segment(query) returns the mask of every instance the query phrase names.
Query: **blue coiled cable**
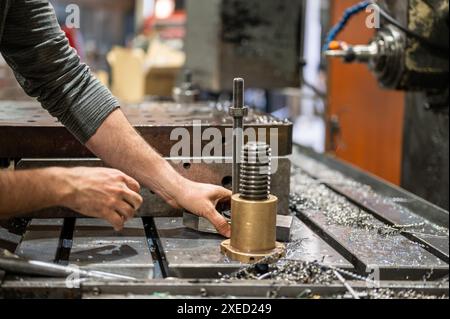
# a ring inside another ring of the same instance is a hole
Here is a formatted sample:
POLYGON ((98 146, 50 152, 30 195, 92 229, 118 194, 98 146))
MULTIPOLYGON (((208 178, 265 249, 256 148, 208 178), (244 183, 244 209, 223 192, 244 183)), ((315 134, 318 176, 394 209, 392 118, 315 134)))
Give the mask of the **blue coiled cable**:
POLYGON ((331 42, 336 39, 336 38, 340 32, 344 29, 350 19, 350 18, 366 9, 367 7, 373 3, 373 1, 363 1, 353 6, 346 9, 341 19, 330 31, 327 36, 324 47, 323 46, 323 51, 327 51, 331 42))

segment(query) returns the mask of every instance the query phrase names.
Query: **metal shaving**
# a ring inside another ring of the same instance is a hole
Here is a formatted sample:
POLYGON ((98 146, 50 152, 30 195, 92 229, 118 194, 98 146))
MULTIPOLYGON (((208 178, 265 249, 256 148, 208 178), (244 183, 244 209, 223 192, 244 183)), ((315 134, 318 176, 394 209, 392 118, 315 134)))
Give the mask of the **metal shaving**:
MULTIPOLYGON (((351 272, 321 264, 317 262, 308 262, 290 261, 285 259, 271 264, 256 264, 245 267, 238 271, 230 275, 221 276, 223 281, 236 280, 269 280, 275 282, 286 282, 298 284, 313 285, 330 285, 335 284, 339 281, 335 273, 337 272, 344 276, 353 278, 354 280, 366 281, 370 284, 370 280, 361 276, 351 273, 351 272)), ((415 290, 395 290, 387 288, 366 288, 368 289, 356 291, 358 297, 362 299, 448 299, 447 295, 435 295, 425 294, 415 290)), ((329 296, 322 296, 314 295, 307 291, 303 291, 297 298, 329 298, 342 299, 355 298, 348 293, 329 296)), ((277 297, 276 291, 269 291, 267 296, 273 298, 277 297)))
POLYGON ((372 289, 360 294, 361 297, 367 299, 424 299, 428 300, 435 299, 448 299, 448 297, 444 295, 439 296, 437 295, 429 295, 413 290, 403 290, 395 291, 391 289, 372 289))
POLYGON ((414 233, 413 230, 416 229, 420 230, 421 228, 425 226, 425 223, 416 223, 418 224, 405 225, 401 225, 385 226, 379 229, 378 228, 378 233, 385 236, 390 235, 398 235, 398 234, 407 232, 410 233, 414 233))
POLYGON ((335 275, 332 270, 322 268, 315 264, 306 262, 287 262, 276 265, 275 269, 271 270, 271 275, 270 277, 276 280, 280 280, 293 282, 305 284, 321 284, 328 285, 332 283, 337 280, 335 275))
MULTIPOLYGON (((420 222, 406 225, 395 225, 391 226, 382 224, 372 215, 364 211, 351 203, 343 196, 337 194, 326 186, 322 184, 323 180, 316 180, 309 176, 301 168, 296 168, 292 170, 291 184, 293 187, 293 192, 290 196, 290 208, 292 213, 305 212, 320 212, 324 214, 327 219, 327 223, 336 225, 377 231, 380 235, 389 236, 399 235, 400 233, 421 234, 440 236, 449 236, 448 229, 428 222, 424 219, 417 217, 420 222), (425 232, 424 226, 431 226, 434 231, 432 234, 425 232)), ((333 174, 335 184, 338 179, 341 184, 349 185, 367 193, 370 188, 366 185, 363 185, 344 177, 339 173, 323 168, 322 174, 327 176, 326 179, 330 180, 333 174)), ((391 205, 397 205, 397 209, 407 210, 399 206, 392 201, 391 205)), ((381 197, 372 191, 371 196, 381 197)))
POLYGON ((259 264, 252 265, 244 268, 235 273, 223 277, 224 280, 265 280, 282 281, 300 284, 316 284, 329 285, 335 282, 337 279, 333 272, 333 270, 324 268, 314 263, 309 262, 287 261, 280 260, 279 262, 267 265, 259 264))
MULTIPOLYGON (((407 208, 401 205, 402 203, 406 203, 410 200, 395 197, 393 198, 382 196, 374 191, 370 186, 362 184, 350 178, 335 170, 331 169, 325 165, 303 155, 298 154, 301 165, 298 169, 293 171, 293 179, 297 173, 301 173, 303 178, 305 175, 317 183, 326 183, 332 185, 351 189, 352 191, 360 194, 362 198, 370 198, 391 208, 406 215, 411 216, 413 222, 408 226, 413 225, 413 227, 402 227, 406 225, 397 225, 393 228, 402 228, 396 232, 403 232, 418 234, 422 234, 446 237, 450 235, 448 228, 440 226, 430 222, 422 217, 415 214, 407 208), (303 172, 309 172, 315 176, 317 180, 312 179, 312 178, 303 172)), ((300 183, 301 181, 298 176, 295 180, 300 183)))
POLYGON ((333 224, 342 226, 363 228, 369 230, 380 228, 379 222, 371 215, 352 204, 344 197, 337 194, 318 181, 305 174, 301 169, 295 169, 293 176, 293 181, 290 182, 293 187, 293 193, 290 198, 290 206, 294 213, 299 211, 320 212, 325 215, 328 224, 333 224))

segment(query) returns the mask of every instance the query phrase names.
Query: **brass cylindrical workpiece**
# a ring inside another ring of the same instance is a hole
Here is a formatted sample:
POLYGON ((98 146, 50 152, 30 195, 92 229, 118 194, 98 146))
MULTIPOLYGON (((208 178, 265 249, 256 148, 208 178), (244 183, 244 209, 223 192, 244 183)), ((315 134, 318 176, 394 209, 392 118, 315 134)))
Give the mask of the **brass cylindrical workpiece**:
POLYGON ((277 197, 271 195, 266 201, 252 201, 243 199, 238 195, 234 195, 231 202, 232 212, 232 231, 231 246, 240 251, 247 253, 269 252, 275 248, 276 234, 277 197))
POLYGON ((248 143, 243 150, 243 156, 242 169, 240 183, 240 194, 236 194, 232 196, 231 205, 231 239, 223 242, 221 246, 222 252, 230 258, 245 263, 254 263, 268 257, 277 258, 284 256, 285 248, 283 244, 276 242, 276 233, 277 205, 278 201, 277 197, 270 194, 270 160, 271 154, 270 147, 264 143, 248 143))

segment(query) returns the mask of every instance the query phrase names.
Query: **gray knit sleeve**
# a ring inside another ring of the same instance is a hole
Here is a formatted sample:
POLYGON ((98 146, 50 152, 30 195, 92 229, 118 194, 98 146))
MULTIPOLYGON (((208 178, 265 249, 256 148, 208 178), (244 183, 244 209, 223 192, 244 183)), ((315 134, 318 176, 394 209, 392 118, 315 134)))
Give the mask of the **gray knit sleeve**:
POLYGON ((91 74, 88 66, 80 62, 79 58, 74 49, 70 47, 66 37, 59 27, 54 10, 47 0, 14 0, 6 18, 4 31, 0 47, 5 60, 13 69, 17 79, 28 95, 35 97, 49 113, 60 120, 63 125, 83 143, 87 142, 97 130, 112 111, 119 107, 118 101, 112 96, 111 92, 96 79, 91 74))

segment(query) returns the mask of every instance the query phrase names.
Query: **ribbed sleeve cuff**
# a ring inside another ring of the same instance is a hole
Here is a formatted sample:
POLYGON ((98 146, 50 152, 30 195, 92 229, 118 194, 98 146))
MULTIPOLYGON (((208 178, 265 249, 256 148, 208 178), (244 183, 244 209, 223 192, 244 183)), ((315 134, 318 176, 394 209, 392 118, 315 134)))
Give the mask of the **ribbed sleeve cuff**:
POLYGON ((96 132, 110 114, 120 106, 119 102, 106 87, 93 77, 90 82, 90 84, 82 91, 84 91, 81 97, 69 108, 71 109, 70 116, 63 123, 67 128, 81 143, 85 144, 96 132))

